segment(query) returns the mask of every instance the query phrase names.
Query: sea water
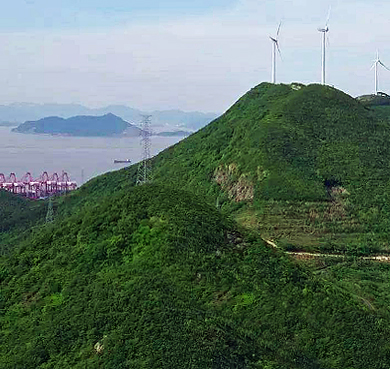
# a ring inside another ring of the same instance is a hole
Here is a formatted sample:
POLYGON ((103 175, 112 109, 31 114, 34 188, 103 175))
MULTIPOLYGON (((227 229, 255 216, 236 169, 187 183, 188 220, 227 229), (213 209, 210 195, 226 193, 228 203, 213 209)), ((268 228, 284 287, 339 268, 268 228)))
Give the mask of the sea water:
MULTIPOLYGON (((13 171, 20 179, 26 172, 31 172, 34 178, 39 177, 46 170, 50 175, 56 171, 59 175, 64 170, 69 174, 70 178, 80 184, 98 175, 125 167, 130 164, 114 164, 114 159, 123 160, 130 159, 134 164, 142 159, 142 145, 139 137, 134 138, 126 137, 74 137, 43 135, 25 134, 12 132, 12 127, 0 127, 0 172, 7 176, 13 171)), ((164 149, 180 141, 182 137, 166 137, 152 136, 151 154, 155 155, 164 149)))

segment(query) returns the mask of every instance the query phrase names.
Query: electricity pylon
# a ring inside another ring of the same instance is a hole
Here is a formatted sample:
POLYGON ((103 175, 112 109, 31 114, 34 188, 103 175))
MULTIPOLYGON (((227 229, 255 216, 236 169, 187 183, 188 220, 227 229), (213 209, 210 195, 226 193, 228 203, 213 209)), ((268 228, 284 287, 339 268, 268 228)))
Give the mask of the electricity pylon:
POLYGON ((141 136, 141 143, 143 146, 143 151, 142 160, 139 164, 138 169, 136 185, 141 185, 147 183, 151 181, 151 162, 150 160, 151 156, 150 152, 151 146, 151 115, 143 115, 142 127, 141 136))
POLYGON ((52 223, 54 220, 54 211, 53 206, 52 199, 50 196, 49 200, 48 209, 46 217, 46 223, 52 223))

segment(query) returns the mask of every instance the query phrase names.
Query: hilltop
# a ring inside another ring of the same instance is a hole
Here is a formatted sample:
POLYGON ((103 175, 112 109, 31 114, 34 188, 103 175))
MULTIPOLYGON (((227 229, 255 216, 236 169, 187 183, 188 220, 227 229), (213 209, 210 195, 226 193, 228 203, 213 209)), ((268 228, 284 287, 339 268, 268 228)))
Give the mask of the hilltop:
POLYGON ((342 252, 369 252, 388 251, 387 198, 390 194, 387 185, 387 179, 390 175, 390 127, 387 121, 348 95, 331 87, 316 85, 273 85, 264 83, 248 92, 222 116, 200 131, 165 151, 154 159, 154 177, 156 181, 169 182, 177 186, 195 191, 227 211, 241 209, 236 214, 239 221, 259 230, 264 237, 280 240, 290 247, 301 249, 306 247, 316 250, 338 250, 342 252))
MULTIPOLYGON (((353 253, 388 252, 387 231, 387 198, 390 194, 386 183, 390 173, 390 129, 387 121, 355 99, 340 91, 328 86, 314 85, 275 85, 263 83, 250 91, 237 101, 227 112, 204 128, 161 153, 153 159, 153 177, 155 182, 167 184, 194 192, 225 212, 233 214, 240 223, 259 231, 263 237, 275 240, 284 247, 317 251, 322 250, 353 253)), ((104 186, 109 184, 111 188, 119 188, 131 178, 135 182, 136 166, 125 170, 102 176, 91 181, 84 191, 93 197, 95 192, 101 196, 105 193, 104 186)))
POLYGON ((28 121, 13 129, 14 132, 24 133, 45 134, 67 135, 74 136, 112 136, 123 135, 137 137, 140 135, 141 129, 125 121, 121 118, 110 113, 103 116, 96 117, 94 116, 77 116, 66 119, 58 117, 49 117, 41 119, 37 121, 28 121))
POLYGON ((380 106, 385 106, 390 105, 390 96, 384 93, 379 92, 378 94, 364 95, 357 97, 356 99, 364 105, 367 106, 371 107, 380 106))

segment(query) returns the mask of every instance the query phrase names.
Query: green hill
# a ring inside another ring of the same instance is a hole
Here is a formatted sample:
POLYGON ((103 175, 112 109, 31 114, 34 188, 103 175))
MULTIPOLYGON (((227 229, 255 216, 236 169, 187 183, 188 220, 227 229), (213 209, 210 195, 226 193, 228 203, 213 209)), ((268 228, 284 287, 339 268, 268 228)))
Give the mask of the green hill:
POLYGON ((365 95, 357 97, 357 100, 366 107, 370 109, 374 114, 378 118, 389 122, 390 116, 390 96, 386 94, 382 93, 378 93, 377 95, 365 95))
POLYGON ((137 165, 95 178, 77 191, 55 200, 56 223, 42 226, 42 216, 31 216, 44 212, 45 203, 39 203, 40 213, 33 210, 33 203, 3 195, 0 204, 20 201, 27 206, 28 222, 22 220, 19 207, 10 205, 0 238, 0 248, 11 245, 0 259, 0 368, 245 368, 290 369, 297 368, 384 369, 388 367, 390 352, 387 338, 390 332, 389 288, 390 267, 352 259, 323 260, 302 264, 265 245, 261 238, 273 238, 282 248, 334 252, 359 255, 388 251, 389 207, 389 126, 387 120, 351 97, 333 88, 316 85, 273 85, 264 83, 251 90, 222 116, 201 130, 153 158, 153 184, 135 187, 137 165))
POLYGON ((380 92, 378 94, 364 95, 360 96, 356 98, 359 102, 366 106, 371 107, 383 106, 390 105, 390 96, 384 93, 380 92))
POLYGON ((318 85, 303 86, 261 84, 249 92, 221 117, 197 133, 156 157, 154 163, 154 174, 157 181, 170 182, 183 188, 190 189, 229 209, 242 207, 242 212, 238 216, 241 221, 260 229, 265 236, 282 240, 298 248, 325 249, 337 249, 344 252, 358 250, 362 252, 388 250, 388 180, 390 173, 390 130, 388 122, 377 116, 356 100, 338 90, 318 85))
MULTIPOLYGON (((168 184, 196 193, 229 214, 233 214, 240 223, 257 230, 266 238, 277 240, 280 244, 293 249, 320 250, 365 254, 372 252, 388 252, 388 180, 390 173, 390 131, 388 122, 353 98, 331 87, 316 85, 275 85, 263 83, 247 93, 222 116, 201 130, 153 158, 153 176, 156 183, 168 184)), ((77 204, 108 193, 107 189, 118 189, 130 180, 135 182, 136 165, 128 169, 94 179, 72 201, 77 204)))
POLYGON ((44 203, 30 200, 10 194, 10 193, 0 190, 0 256, 11 253, 14 247, 25 237, 30 233, 30 229, 35 225, 43 222, 46 212, 46 207, 44 203))
POLYGON ((5 191, 0 191, 0 234, 15 228, 27 228, 36 222, 42 215, 44 208, 43 204, 41 203, 29 200, 22 197, 15 196, 5 191))
POLYGON ((251 236, 247 236, 215 209, 189 193, 155 185, 128 188, 97 205, 52 225, 39 227, 9 256, 0 259, 0 347, 0 368, 30 368, 199 368, 385 368, 390 358, 387 337, 390 333, 389 319, 385 312, 372 310, 351 293, 341 290, 301 269, 251 236))

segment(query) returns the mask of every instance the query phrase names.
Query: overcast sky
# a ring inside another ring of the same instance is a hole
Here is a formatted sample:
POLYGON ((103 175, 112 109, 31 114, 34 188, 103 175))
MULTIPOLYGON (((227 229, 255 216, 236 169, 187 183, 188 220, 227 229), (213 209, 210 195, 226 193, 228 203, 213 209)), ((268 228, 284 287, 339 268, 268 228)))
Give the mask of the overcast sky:
MULTIPOLYGON (((16 102, 51 103, 79 103, 93 107, 115 104, 123 104, 142 109, 175 109, 223 112, 247 90, 263 81, 269 81, 271 72, 271 43, 268 36, 275 33, 279 19, 283 20, 280 38, 282 60, 278 59, 277 82, 289 83, 293 82, 312 83, 320 81, 321 55, 321 36, 316 28, 324 25, 330 4, 332 8, 330 23, 327 82, 354 96, 373 92, 375 75, 370 70, 377 48, 384 63, 390 64, 389 32, 390 28, 390 2, 383 0, 332 0, 328 1, 308 0, 60 0, 2 0, 0 15, 0 105, 16 102)), ((382 69, 380 73, 380 90, 390 93, 390 72, 382 69)))

